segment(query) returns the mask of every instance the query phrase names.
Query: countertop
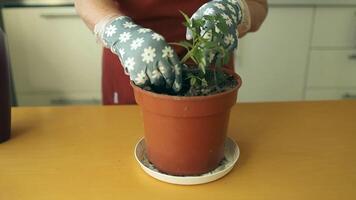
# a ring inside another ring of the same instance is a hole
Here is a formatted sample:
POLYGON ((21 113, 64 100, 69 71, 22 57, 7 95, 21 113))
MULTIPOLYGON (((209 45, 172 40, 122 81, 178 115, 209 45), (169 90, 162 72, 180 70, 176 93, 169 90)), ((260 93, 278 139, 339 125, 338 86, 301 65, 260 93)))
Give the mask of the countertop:
POLYGON ((195 199, 213 200, 220 199, 262 199, 267 200, 286 199, 290 200, 311 199, 356 199, 356 122, 356 101, 331 101, 329 102, 251 103, 239 103, 232 110, 228 133, 240 146, 241 156, 231 173, 219 180, 208 184, 193 186, 178 186, 164 183, 147 176, 136 162, 133 154, 134 146, 143 135, 139 106, 114 106, 13 108, 13 139, 0 145, 0 200, 50 200, 133 199, 195 199))
MULTIPOLYGON (((341 6, 356 5, 356 0, 268 0, 269 5, 274 6, 284 5, 285 6, 313 6, 317 5, 324 6, 334 5, 338 6, 339 5, 341 6)), ((9 7, 17 7, 38 6, 73 6, 73 4, 74 0, 0 0, 0 6, 9 7)))

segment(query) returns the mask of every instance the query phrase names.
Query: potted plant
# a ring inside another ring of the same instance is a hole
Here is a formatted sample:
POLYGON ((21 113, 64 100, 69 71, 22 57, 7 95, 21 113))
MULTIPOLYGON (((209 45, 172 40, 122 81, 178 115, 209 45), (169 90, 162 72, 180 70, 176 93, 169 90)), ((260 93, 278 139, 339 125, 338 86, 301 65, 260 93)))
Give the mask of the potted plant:
POLYGON ((135 99, 141 108, 143 116, 145 141, 148 159, 159 171, 172 175, 199 175, 210 171, 217 167, 224 158, 224 143, 226 138, 229 119, 230 109, 236 102, 238 89, 241 85, 241 80, 239 76, 232 71, 222 68, 229 60, 230 55, 221 46, 219 40, 211 40, 211 38, 221 36, 220 32, 225 33, 227 28, 223 18, 216 16, 207 16, 203 19, 215 25, 202 30, 203 20, 191 20, 183 13, 186 20, 185 25, 192 33, 194 37, 193 41, 184 41, 174 44, 179 45, 187 49, 187 53, 181 60, 184 67, 182 71, 183 80, 183 89, 177 93, 170 91, 165 91, 160 88, 143 89, 137 86, 132 82, 131 84, 134 89, 135 99), (212 52, 219 52, 222 56, 218 57, 214 56, 212 52), (212 55, 206 61, 204 55, 212 55), (189 61, 193 61, 193 65, 189 64, 189 61))

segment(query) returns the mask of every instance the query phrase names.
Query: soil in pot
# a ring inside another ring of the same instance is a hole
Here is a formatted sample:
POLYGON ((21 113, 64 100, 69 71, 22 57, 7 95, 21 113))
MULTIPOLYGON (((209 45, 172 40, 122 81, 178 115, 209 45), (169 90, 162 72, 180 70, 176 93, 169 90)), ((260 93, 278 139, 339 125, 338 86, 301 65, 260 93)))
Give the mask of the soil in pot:
MULTIPOLYGON (((200 84, 196 84, 191 87, 191 79, 188 77, 191 75, 198 76, 202 76, 201 71, 191 67, 187 67, 183 69, 182 79, 183 77, 183 86, 181 91, 177 93, 169 89, 165 89, 161 87, 155 87, 153 86, 149 88, 144 88, 147 90, 159 94, 165 94, 175 96, 206 96, 212 95, 228 91, 236 87, 238 83, 234 77, 230 74, 223 71, 222 70, 216 71, 212 69, 207 70, 204 76, 207 83, 207 85, 203 86, 200 84)), ((195 80, 198 82, 201 80, 195 80)))

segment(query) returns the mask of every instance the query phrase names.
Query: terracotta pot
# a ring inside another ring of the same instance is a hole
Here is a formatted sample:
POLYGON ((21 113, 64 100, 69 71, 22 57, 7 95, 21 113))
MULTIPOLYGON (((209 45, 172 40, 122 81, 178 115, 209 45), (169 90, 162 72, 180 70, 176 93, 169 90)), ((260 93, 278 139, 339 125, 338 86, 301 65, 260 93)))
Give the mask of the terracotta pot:
POLYGON ((153 93, 142 89, 131 83, 133 87, 136 101, 140 106, 142 110, 144 125, 144 133, 148 159, 156 168, 162 172, 173 175, 199 175, 210 171, 217 167, 224 157, 224 142, 226 138, 230 111, 231 107, 236 103, 238 89, 241 85, 241 80, 239 76, 232 72, 227 72, 234 75, 239 84, 233 89, 216 95, 193 97, 182 97, 165 95, 153 93))

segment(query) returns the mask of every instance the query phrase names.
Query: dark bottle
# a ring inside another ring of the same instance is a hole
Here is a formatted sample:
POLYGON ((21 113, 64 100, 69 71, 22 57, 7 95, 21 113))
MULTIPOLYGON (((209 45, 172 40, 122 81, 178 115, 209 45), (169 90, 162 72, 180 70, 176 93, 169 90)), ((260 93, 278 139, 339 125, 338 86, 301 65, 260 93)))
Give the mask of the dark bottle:
POLYGON ((10 138, 11 120, 11 108, 10 99, 9 68, 9 63, 6 48, 5 37, 4 32, 3 32, 0 27, 0 143, 4 142, 10 138))

